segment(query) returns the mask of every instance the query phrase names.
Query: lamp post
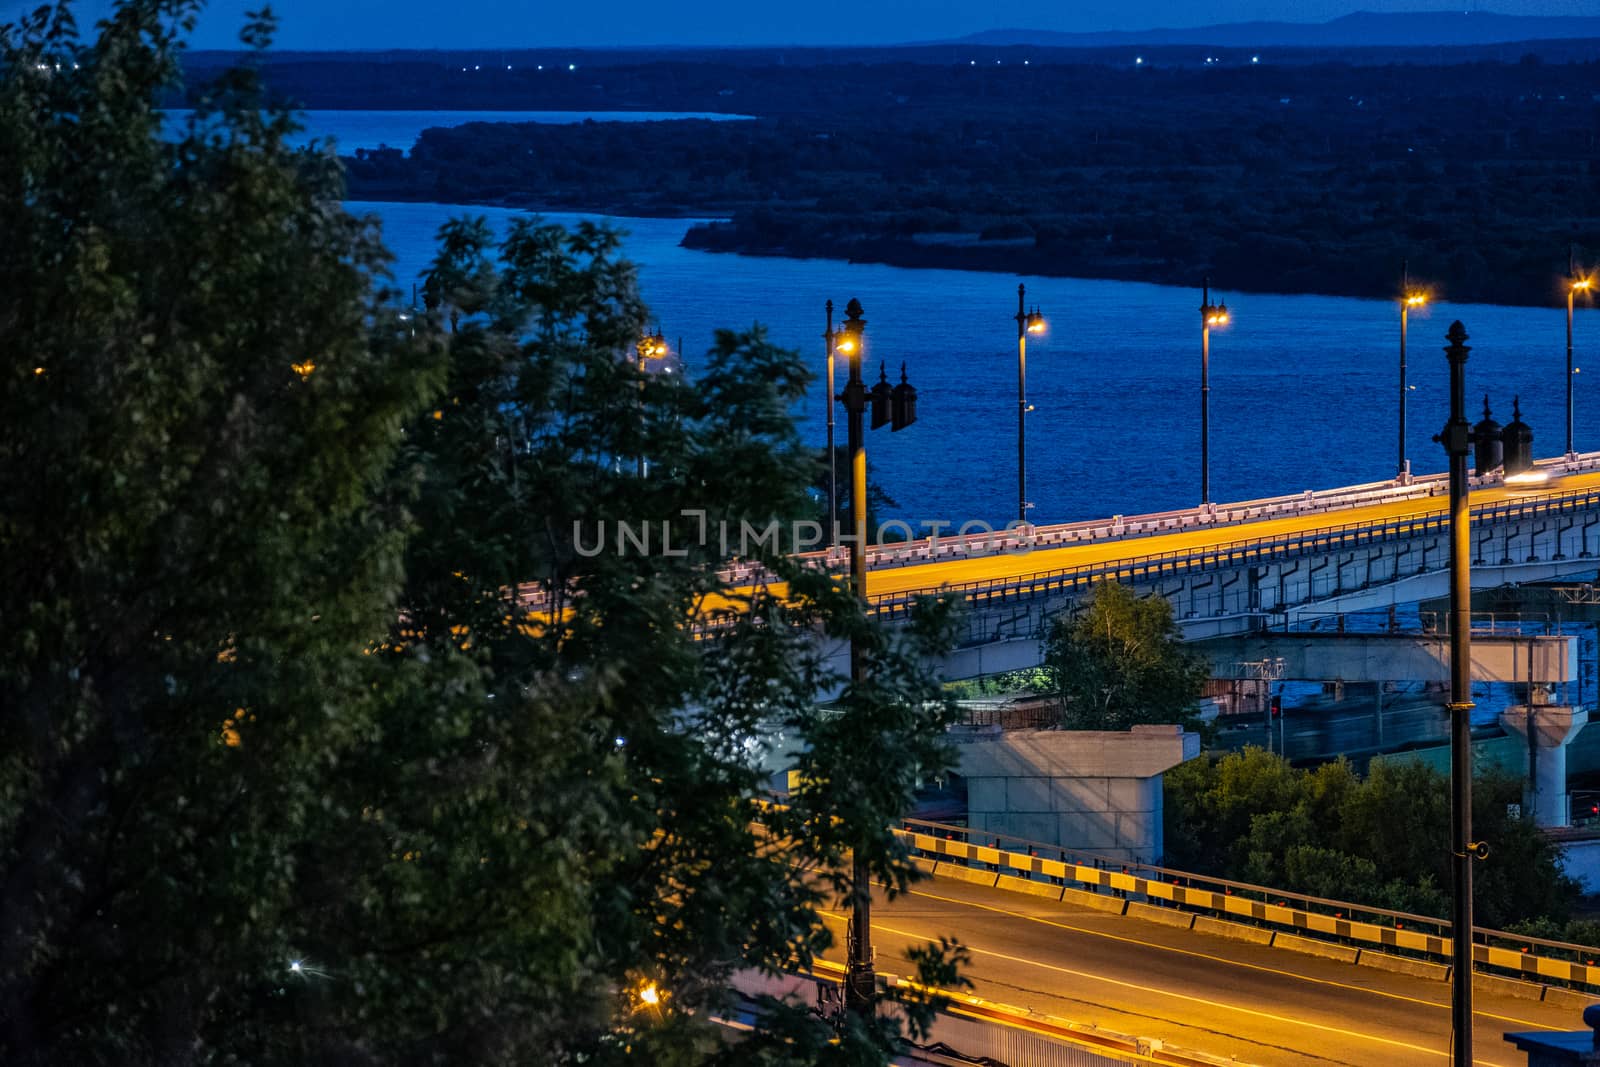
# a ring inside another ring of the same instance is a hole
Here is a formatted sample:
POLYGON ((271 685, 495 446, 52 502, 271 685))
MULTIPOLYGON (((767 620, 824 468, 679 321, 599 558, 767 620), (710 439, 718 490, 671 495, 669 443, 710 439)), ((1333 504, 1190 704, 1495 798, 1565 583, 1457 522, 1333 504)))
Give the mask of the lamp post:
POLYGON ((827 409, 826 418, 826 451, 828 467, 828 535, 830 548, 837 546, 837 514, 838 506, 837 483, 837 464, 835 452, 835 338, 833 326, 833 303, 830 298, 825 304, 826 320, 825 328, 827 409))
POLYGON ((1472 767, 1470 727, 1471 697, 1470 578, 1470 518, 1467 462, 1469 454, 1476 449, 1476 470, 1481 475, 1501 466, 1506 485, 1541 481, 1546 476, 1533 468, 1532 431, 1521 419, 1518 401, 1514 401, 1513 422, 1502 428, 1491 417, 1486 396, 1484 418, 1476 427, 1470 427, 1465 414, 1464 369, 1470 350, 1464 325, 1458 320, 1449 327, 1445 351, 1450 367, 1450 419, 1435 440, 1443 443, 1449 462, 1450 526, 1449 588, 1450 604, 1450 738, 1452 791, 1450 841, 1452 876, 1452 988, 1451 1011, 1453 1067, 1472 1067, 1472 990, 1474 921, 1472 860, 1487 857, 1487 844, 1473 840, 1471 819, 1472 767))
POLYGON ((1426 293, 1412 288, 1409 281, 1407 262, 1402 260, 1402 282, 1400 294, 1399 394, 1398 399, 1398 456, 1397 479, 1403 483, 1409 479, 1409 464, 1406 445, 1407 395, 1407 334, 1410 308, 1423 306, 1427 301, 1426 293))
MULTIPOLYGON (((887 422, 895 432, 912 424, 916 418, 917 396, 902 367, 900 384, 891 387, 881 370, 879 382, 869 392, 861 374, 864 321, 860 301, 851 298, 838 333, 837 350, 848 359, 848 379, 838 398, 847 411, 847 442, 850 458, 852 535, 850 539, 850 569, 852 590, 865 603, 867 593, 866 576, 867 499, 863 417, 870 399, 875 429, 887 422)), ((873 1013, 876 997, 875 972, 870 930, 871 889, 870 870, 862 847, 853 849, 851 888, 852 915, 848 926, 845 995, 847 1008, 864 1016, 873 1013)), ((862 648, 852 639, 850 650, 851 686, 860 687, 866 680, 866 662, 862 648)))
MULTIPOLYGON (((642 336, 636 343, 637 368, 640 375, 638 386, 640 413, 642 421, 644 409, 644 393, 646 366, 648 360, 665 358, 668 353, 668 347, 658 324, 655 333, 642 336)), ((648 468, 642 449, 637 460, 637 472, 639 477, 644 477, 648 468)))
POLYGON ((1574 268, 1573 251, 1569 244, 1569 255, 1566 314, 1566 453, 1569 458, 1575 454, 1574 443, 1574 380, 1573 351, 1573 318, 1575 293, 1581 290, 1587 292, 1592 288, 1592 279, 1588 277, 1578 277, 1574 268))
POLYGON ((1210 503, 1209 484, 1209 348, 1211 327, 1228 324, 1230 317, 1225 302, 1215 305, 1211 304, 1209 296, 1209 277, 1203 279, 1203 299, 1200 308, 1202 323, 1201 401, 1201 504, 1210 503))
POLYGON ((1451 776, 1452 794, 1450 840, 1452 875, 1452 949, 1451 1050, 1453 1067, 1472 1067, 1472 947, 1474 923, 1470 859, 1471 821, 1470 672, 1470 528, 1467 463, 1473 436, 1465 414, 1464 369, 1470 348, 1464 342, 1469 338, 1462 323, 1456 320, 1448 330, 1446 354, 1450 369, 1450 418, 1438 439, 1443 444, 1448 457, 1451 526, 1449 568, 1451 665, 1451 688, 1448 709, 1451 719, 1451 776))
POLYGON ((1026 493, 1025 438, 1025 418, 1029 408, 1026 401, 1026 347, 1028 334, 1042 334, 1046 326, 1044 317, 1036 306, 1031 312, 1025 310, 1025 285, 1018 284, 1018 310, 1015 317, 1018 330, 1018 521, 1026 524, 1028 505, 1026 493))

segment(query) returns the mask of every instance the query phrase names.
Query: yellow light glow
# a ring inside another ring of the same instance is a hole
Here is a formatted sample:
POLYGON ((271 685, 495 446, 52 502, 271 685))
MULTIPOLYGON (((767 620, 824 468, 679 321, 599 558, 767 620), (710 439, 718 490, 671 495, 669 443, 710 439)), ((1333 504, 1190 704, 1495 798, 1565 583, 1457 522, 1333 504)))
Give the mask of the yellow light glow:
POLYGON ((856 350, 856 343, 853 338, 847 337, 842 337, 835 346, 840 353, 847 355, 853 354, 856 350))
POLYGON ((1549 473, 1541 470, 1530 470, 1517 474, 1504 477, 1504 483, 1508 485, 1520 485, 1539 484, 1549 480, 1549 473))
POLYGON ((45 372, 45 368, 42 366, 36 366, 34 369, 35 376, 42 376, 45 372))
POLYGON ((1042 334, 1046 329, 1046 325, 1043 320, 1039 320, 1028 323, 1027 332, 1035 334, 1042 334))
POLYGON ((303 381, 307 380, 316 369, 315 363, 310 360, 297 363, 292 363, 291 368, 303 381))
POLYGON ((1207 325, 1222 325, 1227 324, 1230 320, 1229 315, 1221 313, 1211 315, 1207 319, 1207 325))
POLYGON ((639 992, 638 996, 641 1002, 653 1006, 658 1005, 660 1001, 660 994, 657 988, 654 984, 646 984, 639 992))
POLYGON ((1593 279, 1587 278, 1576 279, 1571 283, 1574 290, 1586 290, 1592 287, 1593 279))
POLYGON ((1427 295, 1422 293, 1415 293, 1406 295, 1405 304, 1410 307, 1417 307, 1425 305, 1428 299, 1427 295))

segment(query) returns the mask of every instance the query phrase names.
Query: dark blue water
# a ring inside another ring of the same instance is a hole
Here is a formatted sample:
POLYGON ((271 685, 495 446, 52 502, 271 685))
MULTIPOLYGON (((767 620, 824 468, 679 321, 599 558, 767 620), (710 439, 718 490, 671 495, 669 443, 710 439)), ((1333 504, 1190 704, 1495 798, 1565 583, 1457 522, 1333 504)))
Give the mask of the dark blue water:
MULTIPOLYGON (((416 142, 422 130, 431 127, 451 127, 476 122, 572 124, 588 121, 640 122, 682 119, 739 120, 749 116, 714 113, 534 111, 394 111, 372 110, 313 110, 300 113, 305 131, 291 142, 300 148, 309 144, 313 138, 332 139, 341 154, 350 155, 358 149, 397 148, 408 151, 416 142)), ((167 111, 169 130, 186 121, 191 112, 186 110, 167 111)))
MULTIPOLYGON (((919 423, 902 433, 869 432, 871 473, 899 503, 900 518, 1005 521, 1014 517, 1016 496, 1016 287, 1020 279, 1050 320, 1050 332, 1029 344, 1029 480, 1034 522, 1054 522, 1188 507, 1199 501, 1199 291, 1132 283, 719 255, 681 249, 684 220, 616 219, 630 234, 626 247, 669 342, 682 337, 691 362, 709 346, 713 329, 764 323, 776 341, 800 351, 821 375, 825 300, 860 299, 865 307, 869 361, 906 362, 921 399, 919 423)), ((1390 302, 1314 296, 1255 295, 1222 291, 1234 321, 1212 335, 1211 497, 1222 502, 1391 478, 1396 466, 1398 309, 1390 302)), ((1452 319, 1463 319, 1474 347, 1467 366, 1470 415, 1477 419, 1484 391, 1491 392, 1497 419, 1509 422, 1512 396, 1519 392, 1541 457, 1564 451, 1565 310, 1441 304, 1411 314, 1408 451, 1417 474, 1444 469, 1443 451, 1430 439, 1447 418, 1448 376, 1443 337, 1452 319)), ((434 230, 449 216, 469 211, 501 221, 515 212, 434 205, 351 203, 351 211, 378 213, 398 261, 396 276, 408 283, 428 263, 434 230)), ((1576 326, 1576 448, 1600 451, 1600 356, 1599 313, 1579 308, 1576 326)), ((825 399, 820 387, 803 413, 810 439, 822 443, 825 399)))

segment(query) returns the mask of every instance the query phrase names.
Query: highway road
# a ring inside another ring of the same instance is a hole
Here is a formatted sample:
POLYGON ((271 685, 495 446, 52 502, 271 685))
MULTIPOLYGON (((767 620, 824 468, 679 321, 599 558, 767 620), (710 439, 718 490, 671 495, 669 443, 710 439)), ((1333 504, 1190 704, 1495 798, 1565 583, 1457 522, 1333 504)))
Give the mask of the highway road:
MULTIPOLYGON (((1197 551, 1228 543, 1276 540, 1336 526, 1375 524, 1391 520, 1448 513, 1448 495, 1431 496, 1222 526, 1201 526, 1163 534, 1088 542, 1015 554, 1000 554, 870 570, 867 581, 869 598, 877 598, 911 591, 972 582, 999 583, 1031 574, 1159 554, 1197 551)), ((1524 486, 1511 490, 1501 487, 1474 490, 1470 499, 1475 507, 1502 502, 1600 487, 1600 472, 1582 472, 1555 478, 1539 486, 1524 486)))
MULTIPOLYGON (((1449 1063, 1449 984, 1305 955, 956 881, 929 880, 894 901, 876 900, 872 928, 880 972, 909 974, 904 949, 945 935, 958 937, 973 953, 969 973, 981 998, 1130 1036, 1160 1039, 1174 1047, 1271 1067, 1345 1064, 1390 1067, 1449 1063)), ((1481 988, 1475 994, 1474 1059, 1478 1064, 1526 1067, 1502 1035, 1509 1031, 1584 1029, 1575 1007, 1520 998, 1481 988)), ((832 911, 827 917, 842 946, 846 914, 832 911)), ((837 947, 828 957, 842 963, 843 951, 837 947)))
MULTIPOLYGON (((1244 546, 1254 542, 1274 541, 1333 527, 1376 525, 1387 521, 1447 514, 1449 496, 1441 494, 1229 524, 1203 525, 1161 534, 1105 538, 1056 547, 1043 547, 1021 552, 951 558, 936 562, 880 566, 867 572, 867 595, 873 600, 970 583, 1001 585, 1030 575, 1157 555, 1193 553, 1229 544, 1244 546)), ((1474 489, 1471 499, 1474 508, 1507 501, 1600 488, 1600 471, 1584 471, 1552 477, 1547 483, 1529 486, 1474 489)), ((740 587, 732 600, 719 596, 707 597, 702 607, 705 612, 737 611, 749 587, 740 587)), ((781 597, 785 591, 784 583, 770 583, 768 590, 781 597)))

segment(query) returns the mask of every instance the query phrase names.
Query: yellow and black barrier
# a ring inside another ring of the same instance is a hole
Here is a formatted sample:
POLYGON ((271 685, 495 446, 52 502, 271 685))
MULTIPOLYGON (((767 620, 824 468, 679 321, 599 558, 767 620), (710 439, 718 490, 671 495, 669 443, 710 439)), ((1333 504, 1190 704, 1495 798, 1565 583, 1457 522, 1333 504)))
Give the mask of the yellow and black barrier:
MULTIPOLYGON (((1367 912, 1362 906, 1333 901, 1323 902, 1334 914, 1179 884, 1173 881, 1038 856, 910 830, 894 830, 916 854, 934 860, 933 872, 937 877, 940 864, 950 864, 1082 892, 1085 886, 1090 892, 1127 899, 1131 897, 1184 910, 1226 916, 1362 947, 1365 952, 1397 949, 1449 962, 1453 940, 1440 934, 1344 918, 1344 914, 1367 912)), ((1585 959, 1600 956, 1598 950, 1489 931, 1487 937, 1526 942, 1521 949, 1485 944, 1474 944, 1475 963, 1541 982, 1555 981, 1600 988, 1600 968, 1585 959), (1584 962, 1537 953, 1535 946, 1573 955, 1584 962)), ((999 887, 1018 891, 1015 885, 1008 887, 1003 877, 995 878, 999 887)))

